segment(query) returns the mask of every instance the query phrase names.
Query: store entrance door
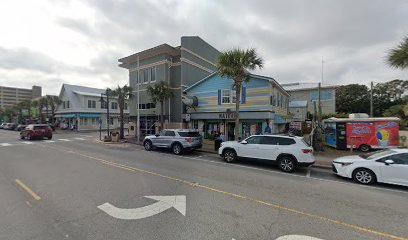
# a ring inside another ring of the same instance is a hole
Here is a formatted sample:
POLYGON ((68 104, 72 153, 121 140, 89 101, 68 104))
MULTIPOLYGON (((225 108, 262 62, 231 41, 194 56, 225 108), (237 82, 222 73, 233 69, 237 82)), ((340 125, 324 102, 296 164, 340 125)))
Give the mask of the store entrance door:
POLYGON ((235 136, 234 132, 235 128, 235 122, 228 122, 227 125, 227 139, 228 141, 232 141, 235 140, 235 136))

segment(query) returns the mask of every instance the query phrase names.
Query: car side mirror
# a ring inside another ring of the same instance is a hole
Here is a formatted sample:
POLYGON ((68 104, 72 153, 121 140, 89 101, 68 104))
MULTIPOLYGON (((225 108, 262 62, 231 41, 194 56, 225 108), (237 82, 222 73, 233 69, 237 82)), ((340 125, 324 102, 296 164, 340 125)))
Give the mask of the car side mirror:
POLYGON ((384 165, 389 165, 394 164, 394 161, 389 159, 387 161, 386 159, 384 163, 386 164, 384 165))
POLYGON ((247 144, 247 141, 244 140, 239 143, 243 144, 247 144))

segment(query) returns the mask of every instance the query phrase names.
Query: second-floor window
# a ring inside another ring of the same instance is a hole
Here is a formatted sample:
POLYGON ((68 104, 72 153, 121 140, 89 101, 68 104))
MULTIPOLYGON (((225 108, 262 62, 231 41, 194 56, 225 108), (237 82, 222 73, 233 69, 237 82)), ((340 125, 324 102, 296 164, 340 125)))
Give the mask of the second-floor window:
POLYGON ((222 98, 222 103, 225 104, 229 104, 231 101, 231 90, 227 89, 228 90, 222 90, 221 94, 222 98))
POLYGON ((67 101, 66 104, 66 108, 70 108, 70 101, 67 101))
POLYGON ((128 105, 125 101, 124 105, 124 109, 127 110, 128 109, 128 105))
POLYGON ((142 103, 140 104, 139 105, 139 109, 152 109, 156 107, 156 104, 154 103, 142 103))
POLYGON ((101 104, 101 109, 106 109, 107 107, 107 105, 106 101, 102 101, 101 104))
POLYGON ((66 107, 65 101, 63 101, 62 104, 63 109, 67 108, 66 107))
POLYGON ((145 83, 152 82, 156 81, 156 67, 149 67, 151 68, 147 68, 139 70, 139 74, 136 73, 136 82, 139 84, 145 83))
POLYGON ((111 102, 111 109, 118 109, 118 103, 116 102, 111 102))
POLYGON ((88 108, 96 108, 96 101, 94 100, 88 100, 88 108))

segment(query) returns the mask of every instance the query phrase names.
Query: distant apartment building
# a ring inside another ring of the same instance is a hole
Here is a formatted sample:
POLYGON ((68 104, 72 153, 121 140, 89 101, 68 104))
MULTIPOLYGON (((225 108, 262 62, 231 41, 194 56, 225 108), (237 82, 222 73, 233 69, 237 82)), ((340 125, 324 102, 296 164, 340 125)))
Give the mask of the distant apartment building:
MULTIPOLYGON (((290 97, 289 110, 296 120, 303 121, 305 120, 307 112, 314 113, 314 102, 316 102, 316 108, 317 106, 317 102, 319 98, 318 83, 289 83, 287 84, 282 84, 283 88, 290 93, 290 97)), ((335 96, 336 96, 336 86, 332 85, 328 85, 322 84, 320 90, 320 100, 321 104, 322 114, 328 114, 336 112, 335 96)))
POLYGON ((11 87, 0 86, 0 108, 5 108, 12 107, 21 102, 25 100, 32 100, 36 98, 38 98, 42 96, 42 88, 39 86, 34 86, 33 85, 31 89, 15 88, 11 87))
POLYGON ((149 134, 154 133, 154 124, 158 121, 160 112, 160 104, 154 104, 146 92, 147 86, 154 84, 160 81, 164 81, 168 82, 174 96, 166 101, 164 105, 164 110, 166 126, 170 126, 180 128, 185 126, 185 108, 182 102, 181 97, 183 90, 216 71, 216 60, 220 52, 197 36, 182 36, 180 46, 175 47, 165 44, 160 45, 131 55, 117 60, 120 62, 119 66, 129 70, 129 85, 134 89, 134 96, 130 101, 129 110, 131 121, 137 122, 137 112, 140 112, 140 129, 143 134, 149 134))

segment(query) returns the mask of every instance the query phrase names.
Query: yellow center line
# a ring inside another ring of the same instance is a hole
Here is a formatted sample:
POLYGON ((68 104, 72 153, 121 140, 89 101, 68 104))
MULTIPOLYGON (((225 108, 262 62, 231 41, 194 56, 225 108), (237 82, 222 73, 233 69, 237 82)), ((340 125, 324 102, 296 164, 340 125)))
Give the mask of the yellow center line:
POLYGON ((21 181, 18 179, 16 179, 15 182, 28 193, 36 200, 38 201, 41 200, 41 197, 39 196, 32 190, 21 181))
POLYGON ((299 210, 272 203, 267 202, 246 196, 214 188, 178 178, 164 175, 152 171, 141 169, 123 164, 88 155, 77 152, 71 150, 67 150, 46 146, 57 150, 61 150, 69 153, 74 154, 90 159, 96 160, 103 164, 122 169, 133 172, 139 172, 160 177, 166 179, 182 183, 194 187, 196 187, 236 198, 242 199, 273 208, 282 210, 304 216, 314 219, 338 225, 378 236, 399 240, 408 240, 408 238, 395 235, 391 234, 368 228, 363 227, 333 219, 299 210))

